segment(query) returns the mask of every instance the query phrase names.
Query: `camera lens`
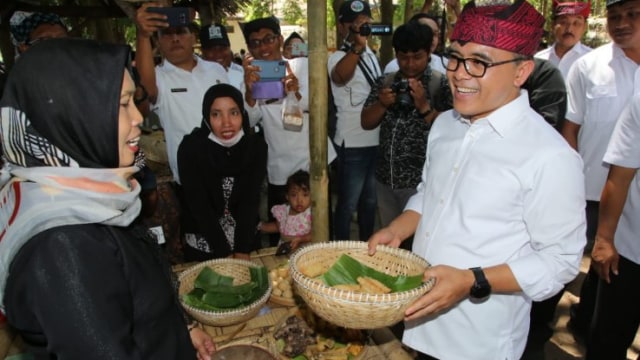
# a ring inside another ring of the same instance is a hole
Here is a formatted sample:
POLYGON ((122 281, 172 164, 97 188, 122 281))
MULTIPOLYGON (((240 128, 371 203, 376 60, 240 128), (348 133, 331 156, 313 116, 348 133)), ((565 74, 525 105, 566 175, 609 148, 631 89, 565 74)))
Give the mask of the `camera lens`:
POLYGON ((363 24, 362 24, 359 29, 359 34, 362 36, 369 36, 371 33, 371 26, 367 23, 363 24))
POLYGON ((408 81, 406 79, 402 79, 397 81, 392 84, 392 89, 396 95, 396 102, 401 105, 408 106, 413 105, 413 99, 410 94, 410 90, 408 81))

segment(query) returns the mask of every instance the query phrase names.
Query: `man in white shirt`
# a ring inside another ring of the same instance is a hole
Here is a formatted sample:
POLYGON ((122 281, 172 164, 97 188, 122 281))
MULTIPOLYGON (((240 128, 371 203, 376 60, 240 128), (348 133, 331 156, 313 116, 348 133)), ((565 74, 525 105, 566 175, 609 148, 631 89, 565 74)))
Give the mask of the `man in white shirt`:
MULTIPOLYGON (((253 20, 245 24, 243 30, 246 43, 250 53, 243 58, 245 102, 252 127, 261 122, 268 147, 267 167, 268 183, 268 212, 269 220, 273 219, 270 209, 275 205, 286 203, 286 182, 288 177, 299 170, 309 170, 310 160, 309 135, 309 115, 308 111, 309 97, 308 70, 308 59, 304 57, 286 60, 282 56, 281 52, 283 41, 280 26, 277 19, 272 17, 253 20), (258 66, 252 64, 254 60, 277 60, 286 61, 286 76, 281 80, 284 84, 284 94, 275 94, 273 99, 257 99, 253 97, 254 84, 260 79, 258 66), (283 125, 283 95, 288 92, 293 92, 303 112, 302 127, 300 131, 286 130, 283 125)), ((335 157, 335 153, 330 146, 328 152, 329 163, 335 157)), ((279 236, 270 237, 271 245, 276 246, 279 236)))
MULTIPOLYGON (((640 16, 633 15, 640 13, 640 0, 608 0, 607 5, 607 29, 612 41, 595 49, 577 60, 571 68, 567 77, 568 107, 562 133, 571 146, 575 148, 583 158, 587 207, 587 252, 593 242, 598 221, 598 208, 601 194, 610 167, 602 161, 611 135, 621 112, 626 106, 633 95, 640 91, 640 16)), ((594 307, 597 282, 597 275, 591 269, 582 286, 580 293, 580 305, 572 308, 570 327, 579 336, 586 337, 594 307)))
POLYGON ((527 339, 531 301, 545 299, 555 294, 577 275, 585 241, 584 198, 582 164, 579 156, 529 105, 526 92, 520 89, 534 68, 532 59, 541 38, 544 18, 526 1, 477 7, 471 2, 465 6, 452 33, 447 75, 453 94, 454 110, 442 113, 431 127, 422 179, 416 195, 410 199, 402 215, 372 237, 369 243, 372 252, 377 244, 396 246, 415 232, 413 251, 434 265, 425 271, 424 278, 435 278, 435 286, 406 310, 403 342, 421 353, 418 359, 520 359, 527 339))
POLYGON ((215 84, 229 82, 226 72, 222 66, 216 63, 203 60, 194 54, 194 47, 196 40, 195 28, 188 26, 170 27, 164 15, 147 11, 147 8, 160 5, 152 2, 142 4, 136 14, 136 64, 142 85, 146 88, 151 105, 151 110, 156 112, 163 128, 166 142, 169 165, 176 183, 180 184, 177 163, 177 150, 184 136, 200 125, 202 120, 201 110, 204 93, 215 84), (164 61, 157 66, 154 65, 151 38, 156 33, 158 38, 158 46, 164 61))
POLYGON ((590 11, 590 2, 558 2, 554 1, 552 30, 554 35, 555 41, 551 46, 535 54, 535 57, 547 60, 559 68, 564 78, 566 78, 570 67, 578 58, 592 50, 590 47, 584 45, 580 41, 587 29, 587 21, 590 11))
POLYGON ((608 176, 601 196, 600 215, 594 247, 591 255, 594 268, 602 280, 599 285, 597 305, 592 326, 593 332, 587 344, 587 359, 626 359, 627 350, 631 345, 640 325, 640 290, 638 283, 640 276, 640 243, 638 239, 640 232, 640 181, 637 175, 640 168, 640 94, 636 94, 621 115, 614 130, 603 160, 610 165, 608 176))
POLYGON ((233 62, 233 54, 230 47, 230 42, 225 25, 215 23, 201 28, 199 35, 202 57, 204 60, 216 62, 224 67, 227 72, 230 84, 244 92, 244 71, 242 66, 233 62))
POLYGON ((367 44, 368 35, 365 30, 372 20, 369 4, 365 1, 357 0, 347 0, 340 7, 338 19, 338 29, 345 42, 341 49, 330 55, 327 65, 331 88, 337 111, 336 133, 333 139, 338 151, 337 198, 333 222, 334 238, 338 240, 350 240, 350 229, 352 214, 357 211, 359 239, 365 241, 370 237, 374 230, 377 207, 375 173, 376 159, 379 141, 379 127, 368 130, 362 128, 360 118, 361 111, 373 85, 382 74, 377 58, 367 44))

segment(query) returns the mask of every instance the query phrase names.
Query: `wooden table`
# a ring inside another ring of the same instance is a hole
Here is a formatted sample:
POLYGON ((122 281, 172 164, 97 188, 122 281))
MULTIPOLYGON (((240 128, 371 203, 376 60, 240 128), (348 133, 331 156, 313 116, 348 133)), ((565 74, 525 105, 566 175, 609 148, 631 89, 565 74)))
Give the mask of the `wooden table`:
MULTIPOLYGON (((273 336, 274 326, 287 317, 297 311, 297 307, 286 307, 269 301, 256 317, 244 323, 223 327, 204 326, 205 331, 211 335, 219 348, 234 344, 251 344, 266 348, 272 352, 277 353, 273 336)), ((366 332, 368 336, 367 343, 363 351, 356 359, 360 360, 412 360, 413 358, 402 346, 402 345, 387 327, 366 332)), ((265 248, 252 253, 250 258, 255 262, 260 263, 270 270, 285 264, 288 260, 288 256, 275 256, 275 248, 265 248)), ((186 264, 173 267, 175 271, 179 272, 194 264, 186 264)))

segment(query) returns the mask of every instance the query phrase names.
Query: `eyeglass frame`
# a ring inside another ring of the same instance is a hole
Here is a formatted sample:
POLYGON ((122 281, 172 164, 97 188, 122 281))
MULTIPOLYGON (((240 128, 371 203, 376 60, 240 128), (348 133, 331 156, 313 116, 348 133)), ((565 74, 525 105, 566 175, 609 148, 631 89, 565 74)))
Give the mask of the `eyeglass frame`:
POLYGON ((247 42, 247 46, 252 49, 256 49, 263 45, 269 45, 273 44, 277 40, 280 35, 278 34, 269 34, 260 39, 249 39, 247 42))
POLYGON ((508 60, 497 62, 489 62, 475 58, 463 58, 452 54, 451 51, 446 51, 441 58, 441 62, 446 71, 454 72, 458 70, 460 63, 463 63, 463 67, 468 75, 475 78, 481 78, 485 76, 487 69, 493 67, 510 63, 521 61, 531 60, 531 57, 518 57, 508 60), (468 60, 476 62, 483 65, 483 71, 481 75, 475 75, 471 73, 467 64, 468 60), (456 67, 453 69, 449 68, 450 59, 453 58, 457 61, 456 67), (445 59, 447 60, 445 63, 445 59))

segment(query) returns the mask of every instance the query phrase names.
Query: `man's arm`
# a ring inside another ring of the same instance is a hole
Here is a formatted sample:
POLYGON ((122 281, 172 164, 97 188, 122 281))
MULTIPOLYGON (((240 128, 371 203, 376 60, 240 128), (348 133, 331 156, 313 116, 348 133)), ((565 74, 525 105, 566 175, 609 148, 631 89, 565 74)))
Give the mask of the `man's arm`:
MULTIPOLYGON (((470 290, 475 281, 475 277, 470 269, 459 269, 449 266, 443 265, 439 265, 428 268, 424 274, 424 280, 435 278, 435 286, 427 293, 412 304, 405 312, 405 320, 412 320, 441 312, 454 306, 460 301, 469 296, 470 290)), ((507 264, 483 268, 483 271, 487 280, 491 286, 491 291, 495 293, 512 293, 522 291, 513 273, 507 264)))
POLYGON ((372 235, 368 242, 369 254, 374 255, 377 244, 383 244, 395 247, 399 247, 400 243, 415 233, 421 216, 418 212, 411 210, 406 210, 397 217, 386 227, 381 229, 372 235))
MULTIPOLYGON (((353 44, 351 49, 347 51, 345 56, 341 58, 331 71, 330 74, 331 81, 338 86, 344 86, 352 79, 355 73, 356 67, 362 53, 366 52, 367 41, 367 37, 351 32, 350 36, 353 40, 353 44)), ((357 24, 353 24, 354 28, 359 28, 361 24, 357 24)))
MULTIPOLYGON (((346 55, 335 65, 330 74, 332 82, 338 86, 344 86, 353 78, 357 64, 360 58, 360 55, 355 53, 354 51, 347 51, 346 55)), ((357 51, 361 51, 358 48, 357 51)))
POLYGON ((153 51, 151 43, 151 38, 154 32, 162 28, 166 28, 168 25, 165 20, 167 16, 147 11, 147 7, 160 6, 158 3, 145 3, 137 10, 135 19, 136 25, 136 54, 135 59, 136 63, 136 67, 140 76, 140 82, 147 91, 149 101, 155 104, 157 99, 158 91, 155 74, 155 65, 153 59, 153 51))
POLYGON ((629 188, 637 169, 622 167, 623 166, 610 165, 610 169, 608 175, 601 197, 600 203, 598 225, 595 239, 595 243, 592 252, 592 260, 595 269, 602 279, 609 283, 610 281, 610 273, 618 274, 618 262, 619 256, 614 244, 614 236, 626 201, 629 188))
POLYGON ((564 137, 571 147, 578 151, 578 136, 581 125, 575 123, 567 119, 565 119, 562 129, 561 133, 563 137, 564 137))

